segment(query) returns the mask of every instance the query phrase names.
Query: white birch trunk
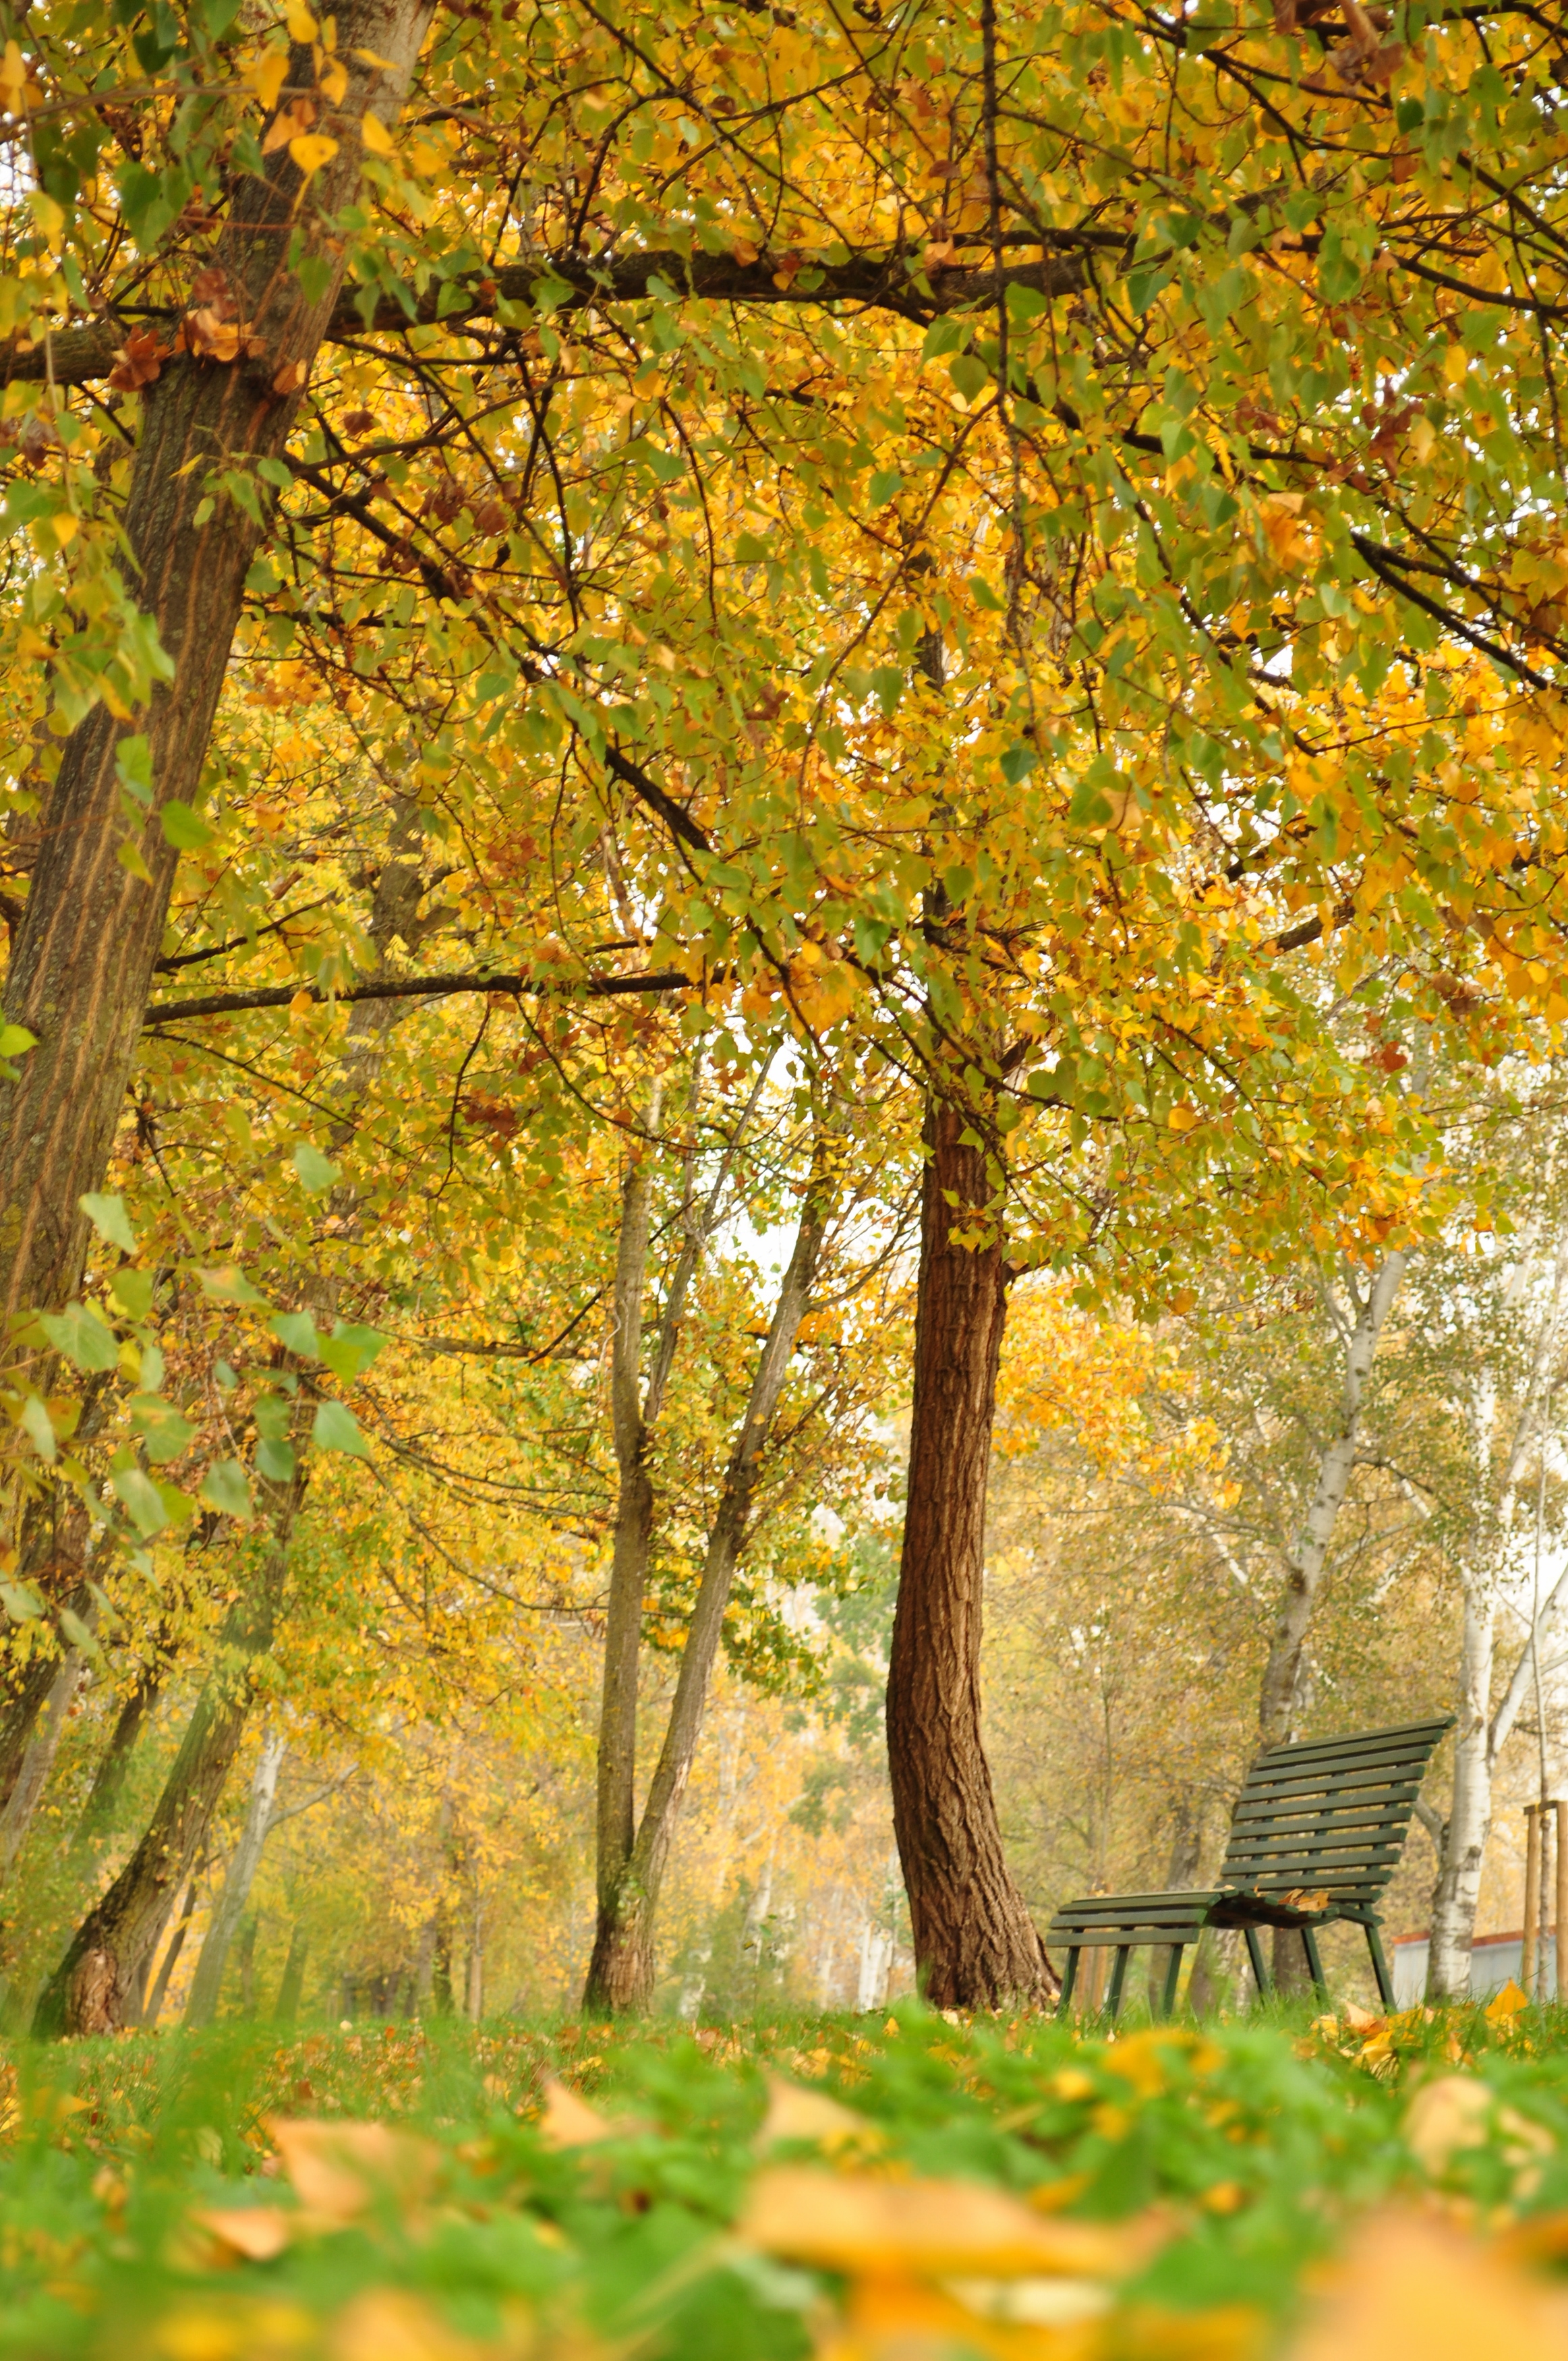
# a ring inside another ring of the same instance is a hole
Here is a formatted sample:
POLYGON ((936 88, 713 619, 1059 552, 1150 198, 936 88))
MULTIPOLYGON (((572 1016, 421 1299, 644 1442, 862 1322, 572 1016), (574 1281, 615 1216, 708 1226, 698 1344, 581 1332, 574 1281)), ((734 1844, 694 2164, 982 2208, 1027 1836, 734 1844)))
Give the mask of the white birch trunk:
POLYGON ((1469 1992, 1472 1949, 1483 1860, 1490 1825, 1493 1754, 1489 1717, 1495 1647, 1496 1608, 1489 1581, 1473 1579, 1466 1581, 1458 1721, 1454 1744, 1453 1790, 1434 1904, 1427 1991, 1433 1997, 1464 1997, 1469 1992))
POLYGON ((183 2019, 188 2026, 204 2026, 214 2021, 228 1953, 247 1905, 272 1820, 279 1776, 288 1743, 280 1735, 265 1738, 252 1783, 250 1804, 239 1843, 228 1868, 222 1893, 199 1956, 183 2019))

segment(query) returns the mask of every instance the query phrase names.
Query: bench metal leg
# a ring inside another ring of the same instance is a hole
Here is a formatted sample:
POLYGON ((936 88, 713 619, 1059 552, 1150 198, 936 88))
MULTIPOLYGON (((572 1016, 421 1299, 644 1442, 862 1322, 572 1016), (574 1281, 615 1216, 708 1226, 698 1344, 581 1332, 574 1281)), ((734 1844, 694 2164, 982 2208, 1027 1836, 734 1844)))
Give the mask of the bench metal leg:
POLYGON ((1131 1946, 1116 1947, 1115 1959, 1107 2003, 1110 2018, 1113 2024, 1119 2015, 1127 1964, 1130 1957, 1131 1946))
POLYGON ((1077 1980, 1080 1959, 1080 1949, 1075 1946, 1068 1948, 1065 1971, 1058 2004, 1058 2014, 1065 2016, 1069 2007, 1077 1980))
POLYGON ((1162 2001, 1162 2014, 1168 2018, 1173 2015, 1176 2004, 1180 1968, 1185 1946, 1173 1944, 1170 1948, 1162 2001))
POLYGON ((1256 1929, 1248 1926, 1244 1929, 1248 1954, 1259 1998, 1266 1996, 1270 1988, 1269 1978, 1264 1961, 1256 1929))
POLYGON ((1365 1925, 1371 1961, 1381 2001, 1387 2010, 1393 2012, 1395 2005, 1395 1995, 1391 1978, 1376 1924, 1369 1922, 1365 1925))
POLYGON ((1303 1926, 1300 1930, 1308 1967, 1316 1992, 1321 1998, 1327 1999, 1328 1991, 1318 1949, 1314 1930, 1309 1926, 1303 1926))

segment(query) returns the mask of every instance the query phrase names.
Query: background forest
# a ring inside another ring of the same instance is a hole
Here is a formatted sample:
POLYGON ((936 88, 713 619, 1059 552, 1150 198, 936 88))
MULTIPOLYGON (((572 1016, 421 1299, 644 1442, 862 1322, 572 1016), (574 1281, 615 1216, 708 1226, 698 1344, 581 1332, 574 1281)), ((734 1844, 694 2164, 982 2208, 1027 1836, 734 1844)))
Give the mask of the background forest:
MULTIPOLYGON (((1258 1741, 1454 1712, 1389 1915, 1432 1927, 1432 1991, 1463 1993, 1475 1926, 1511 1906, 1511 1806, 1556 1781, 1564 1324, 1562 348, 1563 55, 1538 10, 1007 6, 700 10, 306 0, 58 0, 0 15, 4 782, 0 1284, 5 1308, 0 1952, 5 2022, 49 2037, 232 2013, 297 2016, 881 2006, 916 1980, 938 2006, 1047 2003, 1058 1982, 1037 1929, 1067 1894, 1207 1877, 1258 1741)), ((1198 1956, 1193 1996, 1240 1997, 1232 1947, 1198 1956)))

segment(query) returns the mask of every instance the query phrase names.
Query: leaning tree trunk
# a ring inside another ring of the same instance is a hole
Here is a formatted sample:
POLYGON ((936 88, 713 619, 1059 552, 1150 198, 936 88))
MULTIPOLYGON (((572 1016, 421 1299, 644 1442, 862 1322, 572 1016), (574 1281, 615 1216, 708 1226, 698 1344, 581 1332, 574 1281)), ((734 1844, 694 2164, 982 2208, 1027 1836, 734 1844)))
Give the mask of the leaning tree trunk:
POLYGON ((887 1736, 896 1833, 912 1918, 917 1972, 932 2006, 982 2007, 1046 2001, 1058 1989, 1039 1937, 1005 1859, 981 1730, 981 1657, 986 1496, 997 1373, 1005 1314, 1006 1277, 1002 1244, 959 1246, 951 1232, 987 1220, 991 1195, 984 1149, 964 1142, 967 1111, 934 1096, 928 1104, 915 1350, 914 1393, 904 1540, 887 1693, 887 1736))
POLYGON ((201 2026, 214 2022, 229 1951, 248 1902, 274 1814, 278 1780, 288 1742, 282 1736, 265 1737, 252 1784, 251 1795, 246 1821, 197 1962, 183 2018, 187 2026, 201 2026))
POLYGON ((644 2009, 651 1998, 654 1975, 653 1932, 662 1881, 695 1756, 709 1684, 736 1567, 745 1543, 761 1463, 820 1256, 830 1198, 821 1171, 813 1177, 714 1521, 661 1752, 634 1842, 618 1878, 601 1902, 583 2006, 600 2013, 644 2009))
POLYGON ((269 1649, 286 1577, 289 1545, 304 1484, 303 1454, 297 1442, 297 1470, 291 1483, 274 1486, 258 1477, 258 1489, 271 1515, 271 1532, 260 1568, 226 1619, 215 1664, 206 1681, 148 1828, 128 1862, 83 1921, 40 1998, 33 2029, 38 2037, 115 2031, 136 2018, 149 1962, 173 1900, 203 1843, 243 1736, 252 1700, 254 1662, 269 1649))
POLYGON ((1493 1586, 1486 1574, 1467 1571, 1464 1604, 1461 1691, 1454 1750, 1452 1804, 1441 1853, 1441 1868, 1434 1895, 1427 1993, 1434 1998, 1464 1998, 1470 1991, 1475 1927, 1486 1843, 1491 1820, 1494 1748, 1491 1706, 1495 1657, 1496 1605, 1493 1586))
MULTIPOLYGON (((134 598, 155 623, 174 675, 126 726, 100 704, 69 736, 40 830, 40 850, 5 983, 4 1016, 37 1037, 17 1081, 0 1089, 0 1304, 10 1314, 61 1305, 78 1286, 87 1235, 80 1197, 102 1187, 125 1097, 179 858, 159 820, 170 799, 194 805, 250 564, 264 530, 227 496, 207 497, 208 474, 281 456, 296 419, 305 379, 341 289, 345 247, 330 225, 358 188, 361 152, 357 126, 367 110, 394 121, 432 13, 432 0, 351 0, 337 12, 337 52, 349 83, 333 120, 337 151, 307 183, 283 144, 269 159, 264 177, 240 175, 231 214, 212 258, 257 348, 227 363, 181 356, 147 390, 124 524, 134 598), (115 767, 125 737, 145 734, 152 761, 152 803, 143 817, 127 797, 115 767), (309 266, 310 294, 283 259, 291 249, 309 266), (119 858, 126 840, 136 848, 134 868, 119 858)), ((314 85, 310 46, 291 49, 287 89, 314 85)))

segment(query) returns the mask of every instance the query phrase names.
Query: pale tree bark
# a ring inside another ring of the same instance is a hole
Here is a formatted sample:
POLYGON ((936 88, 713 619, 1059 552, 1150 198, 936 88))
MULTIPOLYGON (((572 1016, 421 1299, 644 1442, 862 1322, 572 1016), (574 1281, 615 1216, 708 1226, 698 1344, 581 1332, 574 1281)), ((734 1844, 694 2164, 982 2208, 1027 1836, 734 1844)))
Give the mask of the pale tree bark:
POLYGON ((904 1539, 887 1691, 887 1741, 898 1849, 910 1905, 917 1973, 933 2007, 984 2007, 1047 2002, 1059 1989, 1036 1927, 1007 1864, 981 1737, 981 1674, 987 1485, 1007 1279, 1000 1236, 976 1246, 956 1244, 953 1231, 996 1226, 986 1151, 973 1141, 968 1108, 932 1095, 927 1105, 912 1412, 904 1539))
POLYGON ((826 1231, 831 1192, 820 1166, 814 1170, 743 1417, 731 1454, 712 1527, 661 1752, 633 1843, 606 1904, 601 1902, 598 1932, 585 1994, 585 2008, 613 2012, 646 2007, 652 1988, 654 1921, 664 1869, 696 1748, 707 1695, 737 1565, 746 1542, 763 1451, 807 1304, 826 1231))
POLYGON ((1260 1695, 1259 1734, 1263 1748, 1291 1739, 1307 1633, 1321 1591, 1334 1530, 1354 1474, 1368 1383, 1380 1339, 1410 1257, 1402 1248, 1387 1254, 1364 1289, 1350 1279, 1348 1304, 1342 1307, 1329 1288, 1323 1290, 1323 1300, 1340 1336, 1343 1356, 1338 1419, 1333 1433, 1321 1455, 1312 1496, 1300 1532, 1288 1553, 1285 1594, 1272 1640, 1260 1695))
MULTIPOLYGON (((303 383, 339 296, 346 251, 330 224, 357 192, 362 154, 357 126, 367 111, 394 122, 433 13, 431 0, 346 0, 336 15, 337 52, 349 83, 332 119, 337 151, 307 181, 283 144, 269 157, 264 177, 243 177, 213 257, 261 350, 228 363, 173 358, 142 395, 141 423, 123 521, 132 594, 155 624, 174 675, 126 725, 99 705, 70 735, 40 826, 40 848, 5 982, 5 1016, 37 1037, 16 1082, 0 1090, 0 1304, 8 1314, 59 1306, 77 1289, 88 1227, 79 1199, 103 1186, 160 943, 178 859, 159 819, 171 798, 194 806, 250 564, 266 529, 228 498, 206 498, 210 472, 281 456, 299 415, 303 383), (128 806, 115 766, 124 737, 146 735, 154 781, 150 809, 128 806), (128 838, 146 873, 138 877, 117 856, 128 838), (290 253, 309 265, 309 291, 287 263, 290 253)), ((307 44, 290 50, 289 88, 313 85, 313 52, 307 44)))
MULTIPOLYGON (((633 1151, 623 1187, 612 1314, 611 1368, 612 1432, 618 1467, 618 1494, 607 1619, 597 1778, 597 1956, 601 1937, 613 1944, 617 1899, 635 1840, 638 1698, 643 1608, 656 1511, 649 1455, 674 1361, 690 1287, 718 1217, 735 1156, 767 1076, 763 1067, 700 1210, 691 1194, 698 1088, 694 1082, 691 1112, 694 1144, 688 1151, 681 1217, 685 1235, 668 1285, 645 1390, 641 1384, 642 1334, 653 1199, 654 1155, 663 1098, 657 1084, 650 1096, 644 1139, 633 1151)), ((597 1996, 591 1962, 584 2006, 612 2005, 597 1996)))
MULTIPOLYGON (((1440 1870, 1434 1894, 1427 1990, 1433 1997, 1462 1997, 1469 1991, 1475 1928, 1485 1850, 1489 1836, 1496 1763, 1530 1687, 1537 1649, 1568 1594, 1568 1574, 1561 1578, 1538 1615, 1498 1706, 1493 1709, 1498 1575, 1511 1547, 1519 1488, 1532 1448, 1544 1449, 1543 1414, 1552 1386, 1568 1301, 1568 1244, 1561 1239, 1501 1466, 1495 1468, 1497 1382, 1493 1369, 1484 1362, 1469 1398, 1475 1529, 1461 1569, 1464 1600, 1461 1670, 1451 1806, 1439 1840, 1440 1870), (1487 1513, 1495 1487, 1496 1514, 1487 1513)), ((1505 1295, 1517 1303, 1528 1282, 1530 1261, 1522 1255, 1505 1295)))
POLYGON ((205 2026, 214 2022, 230 1949, 245 1912, 274 1816, 278 1780, 287 1748, 287 1740, 278 1733, 265 1735, 253 1777, 247 1817, 199 1956, 184 2015, 186 2026, 205 2026))

